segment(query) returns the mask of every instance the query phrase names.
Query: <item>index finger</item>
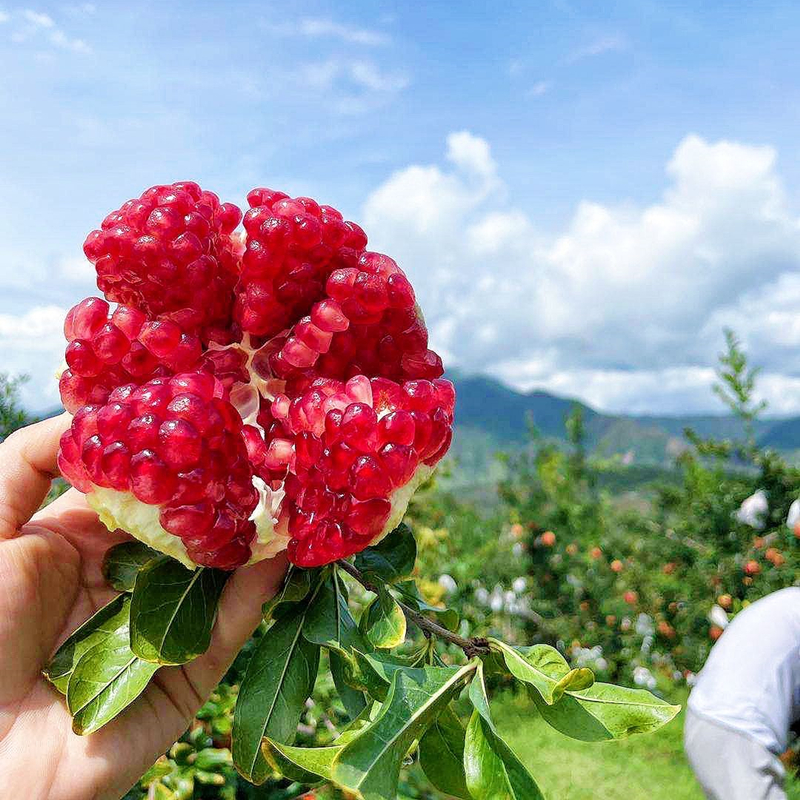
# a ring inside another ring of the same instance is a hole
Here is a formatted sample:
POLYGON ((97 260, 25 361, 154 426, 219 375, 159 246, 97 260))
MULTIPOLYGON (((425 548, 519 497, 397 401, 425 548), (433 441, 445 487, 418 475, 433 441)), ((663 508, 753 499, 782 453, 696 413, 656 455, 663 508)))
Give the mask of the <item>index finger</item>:
POLYGON ((15 537, 21 526, 27 522, 40 505, 47 493, 52 479, 58 475, 57 458, 60 437, 70 424, 71 418, 67 413, 29 426, 16 431, 0 445, 0 540, 15 537))

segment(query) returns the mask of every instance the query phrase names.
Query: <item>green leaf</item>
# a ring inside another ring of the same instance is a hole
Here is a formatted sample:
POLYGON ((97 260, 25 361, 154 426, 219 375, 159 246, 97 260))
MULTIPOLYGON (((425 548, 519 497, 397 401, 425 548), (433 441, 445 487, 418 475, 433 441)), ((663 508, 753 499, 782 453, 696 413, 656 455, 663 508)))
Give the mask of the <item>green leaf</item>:
POLYGON ((289 603, 294 603, 304 600, 310 590, 312 583, 312 579, 316 577, 316 570, 307 570, 291 565, 287 571, 280 591, 270 600, 263 605, 262 612, 264 618, 268 620, 272 618, 279 606, 289 603))
POLYGON ((473 800, 543 800, 543 796, 536 783, 522 763, 499 735, 493 725, 483 680, 482 666, 469 688, 469 696, 474 708, 466 733, 464 752, 464 767, 467 787, 473 800))
POLYGON ((475 661, 460 668, 445 668, 427 667, 423 669, 399 670, 395 673, 387 698, 374 722, 359 733, 334 759, 332 781, 343 789, 353 792, 363 800, 396 800, 399 774, 402 763, 413 742, 419 739, 447 705, 462 689, 477 667, 475 661))
POLYGON ((355 566, 362 574, 376 577, 385 582, 393 583, 409 576, 413 570, 416 559, 416 541, 409 527, 405 524, 401 524, 384 538, 381 542, 362 551, 355 557, 355 566))
POLYGON ((365 646, 355 621, 350 613, 345 589, 338 572, 334 570, 333 575, 322 584, 308 610, 307 618, 303 630, 304 637, 311 643, 348 652, 354 648, 364 650, 365 646))
POLYGON ((158 552, 139 541, 127 541, 113 546, 106 552, 102 566, 103 576, 113 589, 122 592, 129 592, 133 590, 136 578, 142 567, 159 556, 158 552))
MULTIPOLYGON (((80 735, 91 733, 104 725, 116 716, 140 695, 159 666, 137 658, 130 648, 129 641, 130 634, 128 624, 123 624, 85 652, 77 662, 69 679, 66 693, 68 707, 73 719, 73 730, 80 735)), ((123 599, 124 613, 129 611, 130 601, 127 597, 123 599)))
POLYGON ((325 780, 332 780, 332 766, 334 758, 343 749, 343 745, 335 745, 323 747, 311 747, 307 748, 286 745, 276 742, 269 738, 265 738, 262 747, 263 755, 272 768, 286 779, 304 784, 312 784, 325 780))
POLYGON ((375 600, 366 611, 366 635, 369 642, 375 647, 381 649, 391 649, 402 644, 405 640, 407 626, 405 615, 401 608, 388 591, 383 587, 378 587, 378 594, 375 600))
POLYGON ((398 656, 386 653, 378 653, 366 654, 356 650, 353 654, 353 661, 350 665, 349 677, 351 685, 356 685, 361 688, 374 698, 380 701, 385 700, 392 682, 395 672, 402 669, 418 668, 418 677, 422 675, 422 665, 418 665, 413 658, 398 656))
POLYGON ((363 712, 367 705, 367 701, 362 691, 349 685, 347 681, 348 666, 343 656, 332 649, 329 654, 330 669, 334 684, 347 713, 351 720, 355 720, 363 712))
POLYGON ((595 683, 588 688, 575 691, 567 691, 556 705, 546 705, 536 692, 529 692, 544 720, 553 727, 569 737, 584 741, 599 741, 624 738, 633 734, 651 732, 661 727, 675 717, 680 710, 680 706, 672 705, 641 689, 634 689, 602 683, 595 683))
POLYGON ((506 666, 513 676, 534 689, 546 704, 551 705, 557 701, 563 693, 563 688, 559 693, 555 690, 560 681, 570 674, 570 669, 565 659, 556 649, 546 645, 537 645, 523 650, 515 648, 497 639, 489 638, 490 646, 503 657, 506 666))
POLYGON ((143 567, 136 580, 131 603, 131 648, 139 657, 157 664, 176 665, 186 663, 206 651, 210 643, 219 598, 229 573, 221 570, 202 568, 192 571, 168 556, 161 556, 143 567))
POLYGON ((435 788, 446 794, 467 800, 472 800, 465 782, 464 765, 465 729, 451 706, 447 706, 421 738, 419 746, 419 762, 427 778, 435 788))
POLYGON ((232 756, 237 770, 248 780, 258 785, 268 777, 269 767, 261 751, 262 739, 267 737, 280 743, 291 744, 306 700, 312 691, 319 664, 319 647, 307 641, 302 635, 306 614, 305 608, 294 614, 281 618, 261 638, 251 658, 240 688, 234 714, 232 737, 232 756))
POLYGON ((43 672, 45 676, 61 694, 66 694, 69 679, 76 665, 85 652, 97 644, 109 638, 123 626, 127 635, 129 628, 129 603, 124 595, 119 595, 98 611, 74 632, 69 637, 61 646, 43 672))
POLYGON ((396 588, 401 592, 404 601, 415 610, 435 617, 437 622, 452 632, 456 632, 459 626, 460 618, 458 613, 454 608, 434 606, 428 603, 420 596, 416 582, 412 580, 399 583, 396 588))
POLYGON ((573 692, 587 689, 593 685, 595 680, 593 672, 587 668, 580 668, 571 670, 559 680, 553 690, 553 694, 554 702, 557 702, 567 690, 573 692))

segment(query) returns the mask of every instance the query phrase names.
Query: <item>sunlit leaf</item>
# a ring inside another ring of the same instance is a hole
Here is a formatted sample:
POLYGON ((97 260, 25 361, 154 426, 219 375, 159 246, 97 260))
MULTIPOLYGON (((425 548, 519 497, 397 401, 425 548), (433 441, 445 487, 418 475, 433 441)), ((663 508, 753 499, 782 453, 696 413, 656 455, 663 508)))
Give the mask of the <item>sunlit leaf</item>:
POLYGON ((464 754, 464 767, 467 787, 473 800, 543 800, 543 796, 536 783, 522 763, 497 733, 492 720, 483 680, 482 666, 470 685, 469 697, 474 709, 466 731, 464 754))
POLYGON ((362 691, 349 685, 347 681, 347 664, 343 656, 334 650, 330 650, 329 657, 331 674, 338 694, 351 720, 355 720, 363 712, 367 705, 367 701, 362 691))
MULTIPOLYGON (((68 707, 73 718, 73 730, 81 735, 90 733, 98 729, 115 717, 141 694, 159 666, 143 660, 132 652, 129 642, 130 633, 128 626, 124 624, 84 652, 76 664, 68 682, 66 695, 68 707)), ((130 601, 127 597, 122 601, 125 613, 130 609, 130 601)))
POLYGON ((44 675, 62 694, 66 694, 69 679, 76 665, 84 653, 95 645, 107 639, 123 627, 127 636, 129 629, 129 612, 130 600, 123 595, 119 595, 98 611, 83 624, 62 644, 44 671, 44 675))
POLYGON ((543 719, 560 732, 572 738, 584 741, 598 741, 624 738, 635 733, 646 733, 656 730, 674 718, 680 710, 680 706, 670 704, 641 689, 634 689, 602 683, 595 683, 586 689, 575 691, 567 691, 556 705, 546 705, 535 692, 529 692, 543 719))
POLYGON ((282 744, 265 737, 262 746, 262 751, 265 758, 272 768, 285 778, 289 780, 304 784, 312 784, 325 780, 330 780, 332 776, 332 766, 335 756, 343 749, 343 745, 337 745, 322 747, 298 747, 282 744))
POLYGON ((345 651, 355 648, 362 650, 366 649, 356 623, 349 610, 346 593, 338 573, 335 569, 333 574, 322 584, 309 608, 302 634, 308 641, 318 645, 345 651))
POLYGON ((398 646, 404 642, 407 628, 406 617, 399 605, 385 588, 379 587, 379 591, 375 601, 371 604, 366 613, 366 637, 373 646, 379 649, 391 649, 398 646))
POLYGON ((509 671, 516 678, 534 689, 545 703, 549 705, 555 703, 561 695, 555 691, 560 681, 571 672, 565 659, 556 649, 546 645, 537 645, 523 650, 511 646, 499 640, 490 637, 489 641, 492 648, 502 656, 509 671))
POLYGON ((423 669, 399 670, 395 673, 387 698, 374 722, 359 733, 335 758, 333 764, 333 781, 342 788, 355 793, 364 800, 396 800, 399 774, 403 759, 414 741, 418 740, 446 706, 462 689, 476 668, 475 661, 460 668, 445 668, 427 667, 423 669))

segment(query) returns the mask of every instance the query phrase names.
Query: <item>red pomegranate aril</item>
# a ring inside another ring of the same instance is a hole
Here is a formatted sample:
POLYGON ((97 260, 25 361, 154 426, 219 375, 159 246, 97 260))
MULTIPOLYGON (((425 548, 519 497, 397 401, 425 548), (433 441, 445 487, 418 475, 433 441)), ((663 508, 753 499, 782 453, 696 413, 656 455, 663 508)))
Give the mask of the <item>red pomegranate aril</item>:
POLYGON ((412 445, 415 438, 415 424, 414 419, 409 412, 401 409, 389 413, 380 418, 378 424, 378 433, 379 439, 383 444, 390 443, 400 445, 412 445))
POLYGON ((107 487, 110 485, 103 471, 102 465, 103 445, 102 441, 99 435, 95 434, 84 441, 81 451, 81 459, 92 482, 102 487, 107 487))
POLYGON ((73 373, 85 377, 94 377, 100 374, 103 366, 101 361, 97 357, 88 341, 77 339, 69 343, 65 352, 65 358, 69 367, 73 373))
POLYGON ((174 470, 184 470, 195 466, 200 459, 203 449, 203 441, 197 430, 189 423, 182 419, 171 419, 162 423, 159 429, 158 436, 159 440, 158 451, 164 461, 174 470))
POLYGON ((291 336, 286 342, 281 351, 281 355, 290 365, 300 368, 312 367, 320 354, 308 346, 299 339, 291 336))
POLYGON ((145 414, 135 418, 130 422, 125 439, 127 441, 134 452, 146 449, 152 449, 156 447, 158 442, 158 431, 160 424, 159 419, 152 414, 145 414))
POLYGON ((434 388, 436 401, 436 405, 442 407, 452 416, 455 404, 455 389, 453 385, 449 380, 443 379, 436 379, 432 381, 434 388))
POLYGON ((107 321, 109 306, 106 301, 96 297, 89 297, 82 301, 69 312, 69 318, 71 331, 67 333, 67 339, 82 339, 91 340, 107 321))
POLYGON ((312 322, 310 317, 305 317, 297 323, 294 329, 294 334, 296 338, 302 342, 308 347, 317 353, 326 353, 330 347, 333 334, 328 331, 324 331, 312 322))
POLYGON ((411 380, 403 384, 403 391, 406 396, 407 407, 411 410, 430 411, 435 403, 435 392, 433 384, 429 381, 425 380, 411 380))
POLYGON ((151 353, 160 358, 167 356, 179 344, 181 336, 181 330, 178 325, 167 320, 157 320, 145 323, 139 334, 139 339, 151 353))
POLYGON ((121 441, 115 441, 103 448, 101 463, 102 469, 111 487, 120 491, 128 491, 130 483, 130 452, 127 446, 121 441))
POLYGON ((95 353, 101 360, 107 364, 115 364, 119 362, 130 349, 130 343, 124 333, 110 323, 106 323, 97 333, 92 340, 92 347, 95 353))
POLYGON ((361 450, 369 450, 376 432, 377 424, 377 415, 372 407, 363 403, 351 403, 345 411, 339 431, 342 439, 349 445, 361 450))
POLYGON ((104 441, 110 441, 127 429, 132 417, 132 413, 128 405, 120 402, 110 402, 98 411, 97 418, 97 429, 104 441))
POLYGON ((335 300, 325 299, 315 304, 312 309, 311 314, 311 321, 324 332, 336 333, 346 331, 350 325, 349 321, 343 312, 340 305, 335 300))
POLYGON ((419 459, 416 452, 412 447, 402 444, 388 443, 379 452, 380 459, 395 488, 407 483, 413 476, 419 464, 419 459))
POLYGON ((369 455, 360 455, 350 469, 350 486, 354 497, 359 500, 366 500, 388 496, 392 488, 392 483, 388 475, 376 458, 369 455))
POLYGON ((159 505, 168 501, 174 494, 176 487, 176 480, 174 471, 151 450, 146 449, 137 453, 132 457, 130 467, 131 489, 136 498, 145 503, 159 505))
POLYGON ((389 304, 394 308, 413 308, 416 302, 415 295, 412 287, 406 276, 399 272, 390 276, 387 282, 388 296, 389 304))
POLYGON ((202 537, 213 529, 215 518, 215 512, 213 506, 208 502, 174 506, 170 505, 162 509, 160 515, 160 521, 163 528, 174 535, 184 538, 191 537, 195 539, 202 537))
POLYGON ((346 516, 345 523, 355 531, 359 536, 368 537, 374 537, 381 532, 391 512, 391 505, 387 499, 373 499, 365 501, 353 503, 346 516))

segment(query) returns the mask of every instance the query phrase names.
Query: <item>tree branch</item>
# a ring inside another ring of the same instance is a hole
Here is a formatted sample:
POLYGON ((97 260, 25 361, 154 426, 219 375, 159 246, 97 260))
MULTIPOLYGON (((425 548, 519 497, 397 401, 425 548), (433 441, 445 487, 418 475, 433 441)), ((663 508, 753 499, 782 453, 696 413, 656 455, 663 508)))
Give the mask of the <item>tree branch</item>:
MULTIPOLYGON (((434 636, 460 647, 469 659, 478 654, 489 652, 489 645, 487 639, 480 637, 465 638, 451 631, 412 608, 400 600, 396 600, 408 620, 414 623, 423 633, 427 637, 434 636)), ((342 560, 337 562, 339 567, 369 591, 378 594, 378 587, 373 584, 351 563, 342 560)))

